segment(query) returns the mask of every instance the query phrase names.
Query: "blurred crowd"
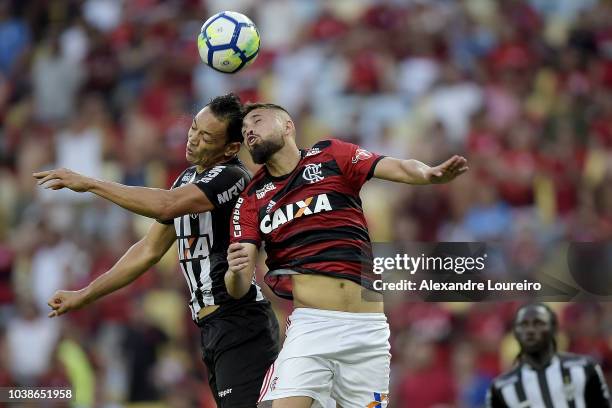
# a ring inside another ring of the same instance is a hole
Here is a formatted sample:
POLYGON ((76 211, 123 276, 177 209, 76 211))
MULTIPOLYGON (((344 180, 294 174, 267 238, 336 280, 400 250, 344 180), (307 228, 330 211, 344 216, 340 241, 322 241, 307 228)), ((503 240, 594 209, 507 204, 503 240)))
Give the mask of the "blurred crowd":
MULTIPOLYGON (((457 153, 469 160, 470 172, 449 185, 429 187, 399 187, 377 182, 368 183, 362 196, 374 241, 479 241, 512 243, 512 258, 529 271, 541 267, 549 250, 562 241, 598 242, 612 239, 612 1, 606 0, 295 0, 0 0, 0 385, 69 385, 77 390, 76 406, 112 407, 149 402, 151 406, 213 407, 199 350, 197 327, 188 319, 186 290, 172 252, 132 286, 66 317, 46 319, 48 297, 58 288, 79 289, 110 267, 143 233, 150 222, 87 194, 46 191, 36 186, 31 173, 45 168, 62 167, 127 184, 167 188, 187 164, 184 157, 187 130, 193 116, 211 97, 233 91, 245 101, 271 101, 287 108, 298 126, 298 146, 307 147, 323 137, 338 137, 382 154, 436 164, 457 153), (205 18, 220 10, 236 10, 252 17, 262 36, 262 48, 256 62, 238 75, 222 75, 200 63, 195 39, 205 18)), ((392 397, 394 407, 481 407, 490 379, 512 363, 516 347, 508 334, 515 303, 447 304, 398 302, 389 305, 393 354, 392 397)), ((607 304, 556 304, 562 323, 562 349, 593 355, 612 374, 612 307, 607 304)), ((274 299, 281 323, 291 307, 287 302, 274 299)), ((252 170, 257 168, 243 155, 252 170)))

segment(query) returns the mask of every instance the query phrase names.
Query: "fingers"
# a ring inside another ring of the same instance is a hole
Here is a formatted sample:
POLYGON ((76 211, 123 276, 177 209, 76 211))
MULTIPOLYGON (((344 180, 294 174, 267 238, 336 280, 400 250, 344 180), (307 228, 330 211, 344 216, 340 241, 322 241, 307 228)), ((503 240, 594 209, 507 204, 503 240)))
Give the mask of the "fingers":
MULTIPOLYGON (((64 180, 70 173, 66 169, 62 168, 61 169, 57 169, 46 171, 39 172, 31 174, 38 180, 38 185, 42 185, 52 180, 64 180)), ((53 188, 56 189, 58 188, 53 188)))
POLYGON ((244 245, 241 243, 233 243, 229 245, 228 250, 228 254, 231 253, 244 249, 244 245))
POLYGON ((249 257, 248 253, 243 245, 239 243, 233 243, 228 248, 228 255, 227 257, 229 269, 235 272, 237 272, 243 269, 248 266, 249 262, 249 257))
POLYGON ((66 187, 65 183, 61 180, 53 180, 55 181, 48 182, 42 186, 46 189, 57 190, 62 189, 66 187))
POLYGON ((47 172, 49 173, 40 178, 37 179, 39 179, 37 184, 40 185, 42 185, 46 183, 51 180, 59 179, 62 178, 53 172, 47 172))
POLYGON ((446 161, 441 167, 442 167, 444 171, 453 172, 457 171, 462 168, 466 165, 467 161, 464 157, 456 155, 446 161))
POLYGON ((43 171, 41 172, 37 172, 32 174, 33 177, 37 179, 40 179, 45 177, 51 173, 53 171, 43 171))
POLYGON ((247 254, 245 253, 235 253, 228 256, 228 264, 229 268, 235 271, 240 270, 247 266, 249 262, 249 258, 247 254))
POLYGON ((63 305, 50 312, 48 315, 49 318, 57 317, 62 315, 66 313, 69 309, 67 305, 63 305))
MULTIPOLYGON (((456 155, 449 159, 440 166, 440 173, 453 174, 457 173, 460 174, 466 171, 468 168, 466 165, 467 161, 464 157, 456 155)), ((437 176, 441 176, 443 174, 436 174, 437 176)))
POLYGON ((54 294, 52 298, 47 303, 50 308, 53 309, 48 315, 49 318, 57 317, 65 313, 69 310, 69 306, 66 301, 66 300, 62 294, 58 292, 58 293, 54 294))

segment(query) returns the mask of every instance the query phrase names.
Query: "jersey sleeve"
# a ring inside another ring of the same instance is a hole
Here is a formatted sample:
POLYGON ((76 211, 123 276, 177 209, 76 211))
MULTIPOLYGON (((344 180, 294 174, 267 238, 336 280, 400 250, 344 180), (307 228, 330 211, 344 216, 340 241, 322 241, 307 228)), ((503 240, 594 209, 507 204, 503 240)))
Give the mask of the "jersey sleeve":
POLYGON ((370 152, 357 145, 332 138, 332 151, 343 173, 350 183, 359 188, 373 176, 375 168, 378 162, 386 156, 370 152))
POLYGON ((486 408, 508 408, 504 401, 498 389, 492 383, 487 392, 486 399, 486 408))
POLYGON ((587 377, 584 394, 586 405, 588 407, 602 407, 610 408, 611 404, 609 392, 603 373, 599 365, 592 361, 586 369, 587 377))
POLYGON ((237 166, 226 166, 222 168, 216 167, 208 171, 209 174, 203 177, 194 183, 206 196, 216 209, 226 206, 233 205, 248 183, 248 175, 237 166))
POLYGON ((235 205, 230 223, 230 243, 243 242, 255 244, 258 248, 261 244, 262 240, 258 224, 258 212, 253 199, 254 196, 249 197, 245 191, 238 199, 235 205))

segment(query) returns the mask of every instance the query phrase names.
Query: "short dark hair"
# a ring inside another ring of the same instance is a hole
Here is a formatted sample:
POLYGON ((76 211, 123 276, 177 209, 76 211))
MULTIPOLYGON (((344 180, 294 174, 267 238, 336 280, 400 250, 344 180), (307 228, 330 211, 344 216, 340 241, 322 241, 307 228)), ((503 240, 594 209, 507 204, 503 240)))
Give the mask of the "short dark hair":
POLYGON ((271 103, 248 103, 244 105, 244 116, 245 116, 252 111, 258 109, 279 110, 284 112, 290 115, 288 111, 284 108, 282 106, 271 103))
POLYGON ((513 328, 517 324, 517 320, 520 313, 523 309, 540 307, 546 310, 549 315, 551 324, 553 331, 556 331, 558 328, 558 320, 555 312, 547 305, 543 303, 539 302, 529 303, 523 305, 516 311, 513 323, 513 328))
POLYGON ((234 93, 230 93, 225 95, 219 96, 214 98, 206 105, 217 119, 227 122, 227 128, 226 132, 227 136, 227 143, 237 142, 241 143, 243 142, 242 127, 242 119, 244 115, 244 108, 238 96, 234 93))

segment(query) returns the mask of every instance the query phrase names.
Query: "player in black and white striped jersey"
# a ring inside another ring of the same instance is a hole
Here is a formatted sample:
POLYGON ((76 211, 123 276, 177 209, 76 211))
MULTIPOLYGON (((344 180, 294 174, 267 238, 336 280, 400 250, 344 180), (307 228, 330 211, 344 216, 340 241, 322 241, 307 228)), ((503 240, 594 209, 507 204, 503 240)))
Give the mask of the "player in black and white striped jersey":
POLYGON ((518 310, 514 323, 514 334, 521 347, 516 366, 493 381, 487 396, 487 407, 492 408, 606 408, 610 407, 609 392, 600 367, 593 359, 587 356, 560 352, 556 350, 555 336, 557 328, 557 319, 553 311, 544 304, 528 304, 518 310))
POLYGON ((241 133, 242 105, 235 95, 231 94, 215 98, 194 117, 186 145, 186 158, 192 165, 179 176, 170 190, 128 186, 87 177, 66 169, 51 170, 34 174, 41 185, 54 190, 66 188, 79 192, 89 191, 136 213, 156 219, 145 237, 129 249, 123 257, 107 272, 79 291, 57 291, 49 301, 52 310, 49 316, 54 317, 84 306, 130 283, 158 262, 176 239, 181 268, 190 290, 189 306, 193 319, 201 328, 201 344, 204 361, 208 368, 210 385, 219 407, 250 408, 255 406, 266 370, 276 358, 279 349, 278 324, 268 301, 264 299, 258 286, 253 281, 247 294, 238 300, 227 295, 224 278, 227 267, 227 253, 230 221, 237 199, 250 180, 250 175, 237 157, 243 138, 241 133))

